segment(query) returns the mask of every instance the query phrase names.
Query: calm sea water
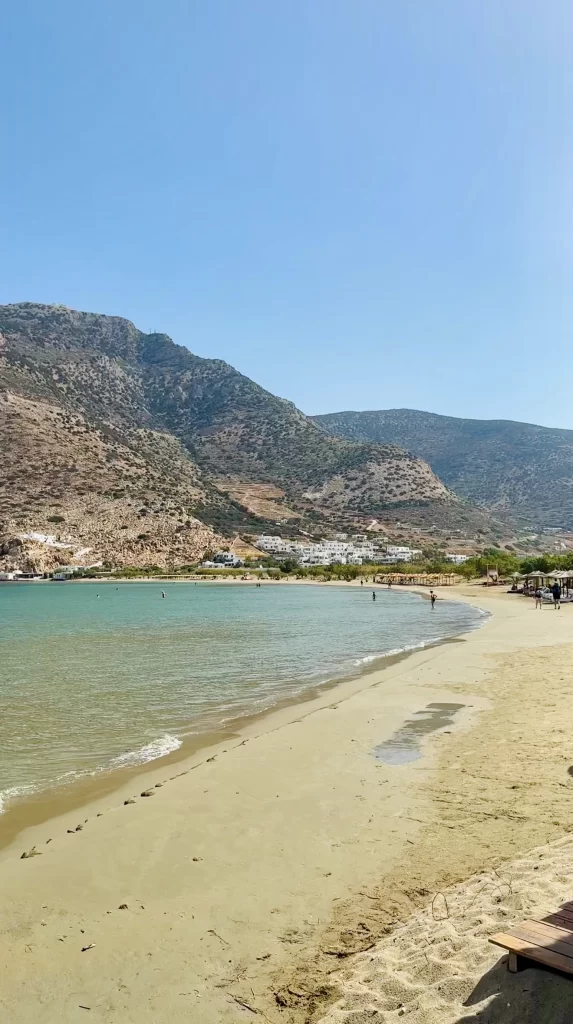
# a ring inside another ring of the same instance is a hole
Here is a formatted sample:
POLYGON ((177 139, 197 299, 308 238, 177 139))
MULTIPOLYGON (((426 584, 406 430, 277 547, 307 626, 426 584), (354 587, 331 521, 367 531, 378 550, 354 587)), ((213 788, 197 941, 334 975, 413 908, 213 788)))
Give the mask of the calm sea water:
POLYGON ((0 809, 19 796, 83 777, 151 760, 176 749, 187 735, 211 732, 329 680, 354 674, 364 665, 382 655, 422 645, 469 630, 483 621, 478 610, 453 602, 439 602, 433 612, 428 602, 411 593, 380 590, 374 603, 371 589, 335 587, 165 584, 30 584, 0 584, 0 809))

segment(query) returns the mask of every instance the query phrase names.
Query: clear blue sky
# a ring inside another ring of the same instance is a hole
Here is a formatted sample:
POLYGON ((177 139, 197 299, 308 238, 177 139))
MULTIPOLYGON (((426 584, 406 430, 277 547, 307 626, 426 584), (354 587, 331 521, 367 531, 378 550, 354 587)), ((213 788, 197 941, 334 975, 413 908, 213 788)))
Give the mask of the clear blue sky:
POLYGON ((2 14, 0 208, 0 302, 42 301, 126 316, 144 330, 163 330, 201 355, 220 357, 309 413, 352 408, 414 407, 456 415, 516 418, 573 428, 573 57, 573 5, 561 0, 111 0, 94 2, 22 0, 5 8, 2 14))

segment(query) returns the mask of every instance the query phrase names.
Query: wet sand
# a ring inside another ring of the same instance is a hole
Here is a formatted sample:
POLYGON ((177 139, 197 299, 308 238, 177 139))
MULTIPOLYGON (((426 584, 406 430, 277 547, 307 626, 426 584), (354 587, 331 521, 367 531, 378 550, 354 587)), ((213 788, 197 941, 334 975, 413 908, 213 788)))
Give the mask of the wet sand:
MULTIPOLYGON (((141 776, 158 768, 154 760, 145 763, 120 767, 86 776, 50 789, 12 799, 4 806, 0 815, 0 850, 11 842, 26 828, 41 823, 79 808, 92 801, 109 796, 125 785, 130 779, 141 776)), ((170 767, 189 758, 204 749, 220 744, 229 744, 237 737, 242 737, 248 727, 250 736, 266 730, 266 718, 286 708, 301 706, 317 697, 328 700, 329 691, 344 682, 371 674, 375 669, 390 668, 412 653, 408 650, 396 654, 382 655, 372 663, 356 665, 345 674, 316 685, 308 685, 301 693, 289 695, 277 701, 272 708, 228 720, 225 726, 216 731, 193 732, 183 738, 180 747, 161 758, 161 765, 170 767)), ((298 585, 302 583, 314 587, 360 588, 360 580, 347 582, 307 580, 301 581, 285 577, 280 584, 298 585)), ((202 584, 246 583, 242 580, 221 578, 213 581, 202 579, 202 584)), ((142 582, 157 583, 157 579, 143 579, 121 581, 127 584, 142 582)), ((411 588, 423 598, 428 598, 428 594, 421 588, 411 588)), ((387 589, 381 584, 368 584, 366 589, 387 589)), ((76 586, 103 581, 83 580, 76 582, 76 586)), ((177 583, 189 585, 192 580, 181 579, 177 583)), ((115 584, 116 580, 108 580, 105 585, 115 584)), ((276 581, 266 580, 265 585, 272 585, 276 581)), ((435 643, 449 643, 450 638, 435 643)), ((427 648, 435 645, 429 642, 427 648)))
MULTIPOLYGON (((144 763, 84 777, 73 782, 13 800, 0 816, 0 850, 16 840, 19 835, 27 829, 44 823, 112 795, 123 790, 131 779, 137 786, 145 788, 147 773, 156 773, 160 766, 162 771, 173 771, 180 762, 200 763, 201 757, 210 755, 213 751, 227 753, 227 748, 247 737, 255 737, 267 731, 267 719, 271 718, 270 727, 274 727, 276 715, 291 708, 295 718, 299 718, 306 703, 312 702, 315 709, 330 701, 330 691, 337 690, 345 683, 356 683, 358 688, 370 685, 369 678, 373 672, 373 665, 364 665, 353 670, 350 676, 331 680, 319 685, 309 686, 300 694, 285 697, 268 710, 230 720, 226 728, 215 732, 204 732, 184 737, 179 748, 157 759, 144 763)), ((376 658, 377 671, 388 670, 410 656, 411 650, 376 658)), ((426 651, 443 643, 456 642, 455 637, 426 644, 426 651)))
MULTIPOLYGON (((0 853, 1 959, 0 1007, 10 1022, 76 1021, 89 1013, 90 1020, 114 1022, 200 1021, 205 1024, 254 1018, 297 1024, 322 1017, 349 984, 339 974, 341 962, 353 970, 353 954, 376 943, 393 924, 428 904, 434 892, 564 834, 573 824, 569 743, 573 714, 568 669, 573 651, 573 610, 535 612, 527 600, 467 587, 467 598, 495 613, 485 626, 462 640, 415 653, 388 668, 346 683, 302 705, 283 709, 247 726, 240 736, 169 767, 162 762, 143 776, 130 777, 120 791, 25 831, 0 853), (423 758, 404 764, 386 764, 373 752, 431 704, 459 704, 451 723, 422 740, 423 758)), ((335 1010, 357 1024, 357 1006, 335 1010)), ((442 595, 462 599, 463 592, 447 590, 442 595)))

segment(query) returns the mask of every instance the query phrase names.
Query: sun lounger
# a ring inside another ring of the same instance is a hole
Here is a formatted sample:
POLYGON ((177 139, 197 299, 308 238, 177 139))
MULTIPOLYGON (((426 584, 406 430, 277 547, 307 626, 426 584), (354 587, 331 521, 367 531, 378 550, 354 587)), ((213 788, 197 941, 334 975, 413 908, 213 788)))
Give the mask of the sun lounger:
POLYGON ((509 951, 508 968, 513 974, 537 963, 569 974, 573 974, 573 901, 563 905, 561 909, 541 920, 528 920, 506 933, 498 933, 490 938, 490 942, 509 951))

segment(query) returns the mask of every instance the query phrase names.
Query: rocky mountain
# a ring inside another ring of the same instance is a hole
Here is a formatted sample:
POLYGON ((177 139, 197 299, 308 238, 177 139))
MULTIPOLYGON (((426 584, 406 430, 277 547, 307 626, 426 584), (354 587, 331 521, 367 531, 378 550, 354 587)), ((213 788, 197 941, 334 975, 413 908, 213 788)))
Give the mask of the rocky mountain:
POLYGON ((504 420, 478 420, 449 417, 407 409, 367 412, 343 412, 314 417, 315 421, 334 436, 361 443, 399 444, 428 462, 436 474, 455 492, 498 516, 534 529, 555 528, 573 530, 573 431, 504 420))
POLYGON ((412 522, 464 520, 474 527, 481 517, 451 493, 423 460, 395 445, 333 438, 289 402, 274 396, 222 361, 198 357, 163 334, 145 334, 123 318, 75 311, 65 307, 23 303, 0 307, 0 538, 24 532, 51 534, 55 542, 87 547, 111 561, 135 564, 190 561, 240 530, 310 529, 394 514, 412 522))

